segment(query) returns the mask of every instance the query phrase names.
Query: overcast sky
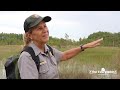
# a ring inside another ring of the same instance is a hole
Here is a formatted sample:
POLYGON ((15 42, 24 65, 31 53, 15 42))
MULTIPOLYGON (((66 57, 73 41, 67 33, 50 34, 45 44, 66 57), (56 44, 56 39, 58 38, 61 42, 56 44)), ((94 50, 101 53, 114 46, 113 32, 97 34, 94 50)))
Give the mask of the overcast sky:
POLYGON ((25 19, 29 16, 33 14, 38 14, 44 17, 45 16, 51 16, 52 18, 52 20, 50 22, 46 23, 49 29, 50 35, 51 36, 60 38, 64 38, 66 33, 68 34, 70 39, 79 40, 79 38, 88 37, 88 35, 89 35, 95 32, 101 31, 105 31, 114 33, 116 32, 120 32, 120 11, 0 11, 0 33, 4 32, 5 33, 24 33, 23 24, 25 19))

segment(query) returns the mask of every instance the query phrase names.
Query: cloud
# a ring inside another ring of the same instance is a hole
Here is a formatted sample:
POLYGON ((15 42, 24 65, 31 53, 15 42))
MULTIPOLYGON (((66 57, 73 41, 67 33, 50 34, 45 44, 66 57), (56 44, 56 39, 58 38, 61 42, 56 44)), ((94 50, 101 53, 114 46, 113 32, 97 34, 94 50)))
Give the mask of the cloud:
POLYGON ((80 37, 86 37, 94 32, 101 31, 116 32, 120 32, 120 24, 119 26, 120 20, 120 12, 118 11, 115 12, 111 11, 0 11, 0 34, 1 32, 14 33, 24 33, 23 26, 24 20, 29 16, 33 14, 38 14, 42 16, 51 16, 52 18, 53 19, 49 22, 47 24, 50 31, 50 35, 54 36, 55 37, 63 38, 65 36, 65 32, 66 33, 71 36, 69 37, 72 39, 79 40, 80 37))
POLYGON ((0 27, 0 33, 4 32, 5 33, 20 33, 18 34, 23 33, 24 33, 24 31, 20 29, 13 27, 0 27))

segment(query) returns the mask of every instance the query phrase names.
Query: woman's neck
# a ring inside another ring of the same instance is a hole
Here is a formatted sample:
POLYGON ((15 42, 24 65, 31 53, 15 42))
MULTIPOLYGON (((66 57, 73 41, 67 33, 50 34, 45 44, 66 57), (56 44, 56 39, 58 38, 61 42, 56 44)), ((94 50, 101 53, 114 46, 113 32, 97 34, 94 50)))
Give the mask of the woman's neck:
POLYGON ((44 52, 45 48, 45 43, 41 43, 33 42, 38 48, 44 52))

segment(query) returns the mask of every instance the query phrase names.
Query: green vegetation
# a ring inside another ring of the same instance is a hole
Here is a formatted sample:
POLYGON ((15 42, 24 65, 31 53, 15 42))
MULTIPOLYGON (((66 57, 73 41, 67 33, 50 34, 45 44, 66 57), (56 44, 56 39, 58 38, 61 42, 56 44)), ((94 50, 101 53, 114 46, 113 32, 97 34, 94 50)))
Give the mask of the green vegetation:
POLYGON ((103 46, 107 46, 116 47, 120 47, 120 32, 116 33, 104 32, 99 32, 101 31, 94 33, 88 36, 88 38, 81 39, 79 40, 80 42, 78 43, 83 44, 84 44, 88 42, 90 42, 97 39, 102 38, 104 39, 102 45, 103 46))
MULTIPOLYGON (((66 33, 65 35, 65 39, 61 38, 58 38, 54 37, 54 39, 51 35, 48 43, 49 44, 53 46, 56 46, 60 48, 63 48, 70 45, 71 46, 78 46, 78 45, 87 43, 95 40, 100 38, 104 38, 102 45, 103 46, 118 47, 120 47, 120 32, 117 33, 103 32, 100 31, 89 35, 88 38, 80 38, 79 41, 77 41, 69 39, 69 37, 66 33)), ((16 34, 12 33, 8 34, 4 33, 0 33, 0 45, 23 45, 23 35, 21 34, 16 34)))
MULTIPOLYGON (((86 49, 86 50, 75 57, 67 61, 64 61, 60 63, 58 67, 59 69, 60 74, 60 78, 67 79, 84 79, 99 78, 103 78, 98 76, 94 77, 96 76, 93 77, 90 73, 89 75, 89 70, 100 70, 101 68, 105 68, 107 70, 117 70, 118 75, 117 77, 116 77, 111 76, 108 78, 116 78, 120 78, 120 77, 119 77, 118 76, 120 76, 119 72, 120 72, 120 48, 116 47, 95 47, 97 48, 86 49)), ((0 61, 4 62, 3 63, 4 65, 4 63, 8 57, 16 54, 20 52, 22 48, 22 46, 20 45, 7 45, 3 46, 0 46, 0 50, 2 51, 0 54, 0 61)), ((69 49, 74 46, 70 46, 72 47, 63 48, 59 49, 59 50, 63 51, 69 49)))
POLYGON ((0 61, 3 60, 4 60, 8 57, 16 54, 20 52, 21 49, 22 51, 23 46, 21 45, 3 45, 5 46, 1 45, 0 46, 0 52, 1 50, 0 55, 0 61))
MULTIPOLYGON (((81 45, 79 44, 84 44, 95 40, 103 37, 104 39, 101 46, 99 47, 88 49, 86 49, 86 50, 70 60, 61 62, 58 67, 59 69, 60 74, 60 78, 67 79, 83 79, 100 78, 120 78, 120 32, 116 33, 102 32, 97 32, 88 36, 88 38, 80 38, 79 41, 76 41, 69 39, 67 36, 66 39, 60 38, 53 38, 51 35, 48 44, 62 51, 68 50, 69 49, 81 45), (109 77, 102 77, 97 74, 89 74, 89 71, 92 70, 101 70, 101 68, 105 68, 107 70, 117 70, 117 74, 116 76, 112 75, 109 74, 109 77)), ((18 53, 22 50, 23 46, 23 35, 21 34, 11 34, 1 33, 0 36, 0 62, 2 62, 2 66, 0 63, 0 68, 4 66, 3 65, 7 58, 18 53)))
POLYGON ((0 33, 0 45, 22 45, 23 43, 23 38, 22 34, 18 34, 10 33, 11 34, 4 33, 0 33))
POLYGON ((60 73, 61 78, 66 78, 64 79, 69 78, 67 79, 72 78, 76 78, 74 79, 80 78, 84 78, 82 79, 87 78, 87 79, 90 78, 96 78, 91 76, 93 75, 89 74, 89 70, 100 70, 101 68, 105 68, 107 70, 117 70, 118 76, 116 77, 112 77, 112 76, 109 78, 118 78, 120 70, 120 48, 114 47, 97 47, 95 48, 94 48, 86 50, 75 57, 67 61, 65 61, 61 62, 59 67, 60 73))

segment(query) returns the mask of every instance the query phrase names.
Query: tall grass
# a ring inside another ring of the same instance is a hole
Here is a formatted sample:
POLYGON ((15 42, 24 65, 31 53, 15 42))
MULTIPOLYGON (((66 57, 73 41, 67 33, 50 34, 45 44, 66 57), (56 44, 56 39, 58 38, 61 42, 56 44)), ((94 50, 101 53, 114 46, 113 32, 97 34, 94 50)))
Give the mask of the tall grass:
POLYGON ((5 46, 0 45, 0 61, 2 61, 6 59, 8 57, 14 55, 18 53, 22 50, 23 46, 21 45, 3 45, 5 46))
MULTIPOLYGON (((73 58, 69 60, 65 61, 62 61, 58 66, 59 71, 60 75, 60 78, 63 79, 94 79, 95 78, 99 79, 103 78, 107 79, 106 78, 110 79, 115 78, 120 78, 120 48, 116 47, 97 47, 95 48, 87 49, 83 52, 82 52, 73 58), (97 74, 90 74, 89 71, 92 70, 100 70, 101 68, 105 68, 107 70, 117 70, 117 74, 116 76, 114 75, 110 75, 110 73, 107 77, 107 75, 101 75, 101 76, 97 74)), ((1 70, 0 72, 0 76, 2 75, 3 76, 3 73, 1 72, 4 72, 1 68, 3 68, 4 63, 6 62, 6 58, 8 58, 10 56, 14 55, 18 53, 22 50, 23 47, 19 45, 8 45, 6 46, 0 46, 0 71, 1 70)), ((60 48, 62 49, 58 48, 58 49, 62 51, 68 50, 69 49, 75 46, 69 46, 71 47, 60 48)), ((0 77, 1 78, 3 77, 1 77, 0 77)))
POLYGON ((117 76, 114 76, 109 74, 109 76, 105 75, 107 76, 103 75, 101 76, 97 74, 93 74, 95 75, 89 73, 90 70, 100 70, 101 68, 105 68, 107 70, 117 70, 117 72, 119 72, 120 70, 120 48, 114 47, 96 47, 98 48, 93 48, 86 50, 75 57, 67 61, 64 61, 59 64, 59 66, 60 78, 65 79, 86 79, 99 78, 97 79, 106 78, 110 79, 115 78, 119 78, 119 76, 120 74, 118 73, 117 76))
POLYGON ((6 78, 5 73, 4 65, 8 57, 9 57, 18 53, 22 50, 23 46, 19 45, 3 45, 5 46, 0 45, 0 79, 5 79, 6 78))

